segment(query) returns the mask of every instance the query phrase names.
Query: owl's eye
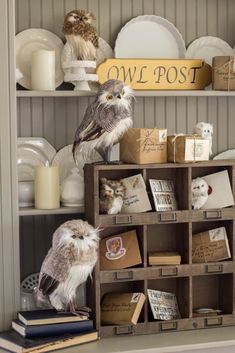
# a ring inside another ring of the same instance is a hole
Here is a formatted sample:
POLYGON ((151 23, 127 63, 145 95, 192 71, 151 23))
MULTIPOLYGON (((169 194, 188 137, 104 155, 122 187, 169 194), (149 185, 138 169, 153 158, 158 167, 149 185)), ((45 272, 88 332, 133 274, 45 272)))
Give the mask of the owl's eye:
POLYGON ((76 235, 74 233, 72 236, 73 239, 76 239, 76 235))
POLYGON ((113 96, 111 95, 107 95, 106 98, 108 100, 112 100, 113 98, 113 96))
POLYGON ((85 18, 83 19, 87 21, 89 19, 87 17, 83 17, 85 18))

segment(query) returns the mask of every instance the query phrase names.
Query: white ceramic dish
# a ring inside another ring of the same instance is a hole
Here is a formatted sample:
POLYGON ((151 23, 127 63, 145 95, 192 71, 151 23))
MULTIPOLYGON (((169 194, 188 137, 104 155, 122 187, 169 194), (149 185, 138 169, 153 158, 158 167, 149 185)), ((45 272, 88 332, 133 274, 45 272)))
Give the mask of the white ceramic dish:
POLYGON ((17 139, 17 155, 18 177, 18 181, 29 181, 34 180, 34 170, 36 166, 42 166, 48 163, 50 164, 56 153, 55 149, 48 141, 43 138, 37 137, 39 138, 27 137, 22 137, 17 139))
POLYGON ((19 81, 19 84, 28 89, 31 89, 31 60, 32 52, 40 49, 55 50, 56 61, 55 84, 57 88, 63 81, 63 73, 61 67, 61 52, 63 47, 63 43, 61 39, 53 33, 47 30, 38 28, 31 28, 33 29, 28 29, 21 32, 16 35, 15 40, 16 66, 22 72, 23 76, 19 81))
POLYGON ((64 147, 57 152, 52 162, 53 167, 54 166, 58 166, 59 168, 60 180, 60 185, 66 178, 66 177, 70 175, 72 169, 78 167, 80 175, 84 176, 83 170, 84 164, 87 163, 91 163, 102 160, 100 156, 97 152, 94 152, 94 154, 92 158, 86 160, 86 162, 84 161, 82 157, 77 162, 77 166, 76 165, 73 158, 72 151, 72 144, 64 147))
POLYGON ((203 59, 210 65, 212 65, 212 58, 215 56, 233 56, 234 54, 232 47, 225 41, 217 37, 208 36, 204 36, 197 39, 190 44, 187 49, 186 54, 186 58, 191 59, 203 59))
POLYGON ((154 15, 142 15, 144 16, 139 16, 126 23, 126 24, 118 34, 115 45, 115 58, 184 58, 186 52, 185 43, 178 29, 170 22, 164 18, 154 15))
POLYGON ((217 155, 212 159, 216 160, 228 160, 235 159, 235 149, 230 149, 232 150, 228 150, 221 153, 217 155))

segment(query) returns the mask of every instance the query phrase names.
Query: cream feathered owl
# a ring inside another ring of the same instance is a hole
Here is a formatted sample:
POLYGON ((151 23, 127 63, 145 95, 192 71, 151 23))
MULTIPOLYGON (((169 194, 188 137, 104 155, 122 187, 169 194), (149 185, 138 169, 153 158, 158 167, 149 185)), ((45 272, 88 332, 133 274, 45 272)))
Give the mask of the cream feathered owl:
POLYGON ((61 225, 53 234, 52 246, 44 260, 40 270, 38 290, 38 300, 41 301, 49 300, 52 306, 59 311, 76 311, 76 291, 79 285, 85 282, 91 274, 97 260, 97 253, 99 240, 98 231, 86 222, 82 220, 70 220, 61 225))
POLYGON ((76 163, 76 157, 80 154, 85 158, 91 155, 95 149, 107 163, 110 159, 110 154, 112 146, 118 142, 124 134, 133 125, 132 114, 132 110, 131 106, 133 93, 130 87, 125 85, 121 80, 109 80, 100 86, 100 87, 93 102, 87 107, 84 117, 76 132, 73 147, 73 156, 76 163))
POLYGON ((198 122, 194 128, 194 133, 195 133, 203 137, 208 140, 209 140, 209 146, 210 150, 209 154, 212 155, 212 141, 213 129, 213 125, 209 123, 199 122, 199 124, 198 122))
POLYGON ((200 209, 204 206, 208 199, 209 186, 208 185, 205 179, 198 177, 194 179, 193 178, 191 186, 192 196, 192 208, 195 210, 200 209))
POLYGON ((97 31, 95 27, 91 24, 94 19, 95 21, 95 16, 91 13, 84 10, 73 10, 68 13, 65 17, 63 27, 63 32, 67 41, 74 51, 76 55, 78 60, 96 60, 96 51, 99 46, 99 36, 97 31))

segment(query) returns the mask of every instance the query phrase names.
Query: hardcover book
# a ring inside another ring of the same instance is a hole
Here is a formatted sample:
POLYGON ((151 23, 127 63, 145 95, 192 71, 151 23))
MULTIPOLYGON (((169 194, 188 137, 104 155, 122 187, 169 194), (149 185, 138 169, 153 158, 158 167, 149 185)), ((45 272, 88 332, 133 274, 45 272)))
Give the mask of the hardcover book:
POLYGON ((101 305, 101 320, 102 324, 132 324, 136 325, 138 321, 139 317, 145 301, 145 295, 142 293, 109 293, 104 296, 101 305))
POLYGON ((173 181, 169 180, 161 180, 149 179, 150 186, 155 206, 155 210, 160 212, 163 211, 168 211, 177 210, 177 205, 173 181))
POLYGON ((60 323, 56 324, 34 325, 25 326, 22 322, 18 320, 14 320, 12 323, 12 328, 22 336, 27 338, 32 337, 38 337, 49 336, 62 335, 68 333, 70 334, 79 333, 85 332, 93 330, 93 321, 91 320, 87 320, 74 322, 60 323))
POLYGON ((179 253, 175 252, 150 252, 148 257, 149 261, 149 265, 179 265, 181 262, 181 257, 179 253))
POLYGON ((0 347, 9 351, 17 353, 30 353, 28 352, 40 353, 53 351, 59 349, 66 348, 84 343, 90 342, 98 339, 98 335, 97 331, 94 331, 86 333, 70 335, 71 334, 62 335, 50 337, 24 338, 15 331, 11 330, 12 331, 8 331, 0 333, 0 347))
POLYGON ((154 319, 159 320, 169 320, 180 319, 180 314, 177 301, 176 295, 173 293, 150 289, 148 289, 148 297, 150 305, 154 319))
POLYGON ((78 321, 87 320, 87 316, 78 315, 78 316, 71 313, 60 313, 53 309, 48 309, 50 310, 44 310, 26 311, 22 311, 18 313, 18 318, 23 324, 28 325, 32 325, 51 324, 69 322, 73 322, 78 321))

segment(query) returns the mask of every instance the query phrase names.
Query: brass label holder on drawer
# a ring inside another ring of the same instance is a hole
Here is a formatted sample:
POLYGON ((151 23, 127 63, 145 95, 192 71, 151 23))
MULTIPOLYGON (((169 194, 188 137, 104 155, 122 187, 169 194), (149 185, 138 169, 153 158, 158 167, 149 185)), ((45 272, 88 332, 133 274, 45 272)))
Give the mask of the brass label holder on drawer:
POLYGON ((221 219, 222 217, 222 210, 206 210, 208 211, 204 211, 204 218, 207 219, 221 219))
POLYGON ((208 264, 205 269, 206 273, 222 273, 223 271, 223 264, 208 264))
POLYGON ((121 271, 119 272, 115 272, 114 275, 114 280, 118 281, 119 280, 123 281, 124 280, 132 280, 133 278, 133 271, 127 271, 123 272, 121 271))
POLYGON ((132 334, 134 332, 133 327, 134 326, 118 326, 114 328, 114 332, 116 336, 117 335, 132 334))
POLYGON ((161 269, 160 273, 161 277, 178 276, 178 269, 177 267, 173 267, 167 268, 168 267, 164 268, 161 268, 161 269))
POLYGON ((210 318, 206 318, 205 321, 205 327, 217 326, 221 326, 223 323, 223 318, 221 317, 212 317, 210 318))
POLYGON ((113 222, 117 225, 126 224, 132 224, 132 216, 126 215, 119 215, 115 217, 114 220, 116 222, 113 222))
POLYGON ((163 212, 165 213, 160 213, 159 218, 160 222, 176 222, 177 220, 177 213, 173 212, 163 212))
POLYGON ((160 330, 163 331, 170 331, 177 330, 178 324, 177 322, 164 322, 166 323, 161 323, 160 326, 160 330))

